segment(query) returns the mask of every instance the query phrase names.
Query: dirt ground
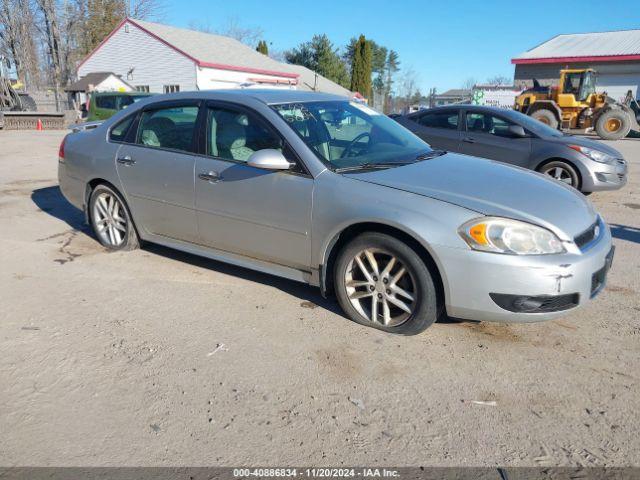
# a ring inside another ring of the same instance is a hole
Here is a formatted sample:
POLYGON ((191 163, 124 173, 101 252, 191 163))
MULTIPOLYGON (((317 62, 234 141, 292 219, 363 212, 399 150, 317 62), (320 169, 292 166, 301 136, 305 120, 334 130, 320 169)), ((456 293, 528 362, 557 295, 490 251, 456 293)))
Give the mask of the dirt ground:
POLYGON ((154 246, 128 253, 106 253, 88 231, 81 214, 64 200, 56 184, 57 148, 64 132, 6 132, 0 132, 0 445, 0 465, 74 466, 159 465, 405 465, 532 466, 563 465, 640 465, 640 139, 614 142, 630 162, 631 181, 621 192, 595 193, 590 198, 611 224, 617 248, 608 286, 594 303, 557 321, 533 324, 438 323, 421 335, 407 338, 388 335, 347 321, 333 301, 324 300, 315 288, 154 246))

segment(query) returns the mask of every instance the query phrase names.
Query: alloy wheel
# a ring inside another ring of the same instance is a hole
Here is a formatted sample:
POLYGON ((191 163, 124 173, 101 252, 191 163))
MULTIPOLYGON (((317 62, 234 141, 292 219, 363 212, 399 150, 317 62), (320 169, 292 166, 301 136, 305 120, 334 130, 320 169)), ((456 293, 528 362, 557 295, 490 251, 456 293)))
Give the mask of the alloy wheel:
POLYGON ((418 303, 418 294, 416 290, 416 284, 410 272, 396 256, 384 250, 375 248, 369 248, 361 251, 351 259, 347 266, 345 274, 345 284, 349 301, 359 314, 374 324, 392 327, 400 325, 408 320, 413 314, 418 303))
POLYGON ((128 226, 126 214, 123 207, 118 198, 111 194, 106 192, 101 192, 95 199, 92 214, 96 232, 104 243, 114 247, 122 245, 126 238, 128 226))
POLYGON ((566 169, 559 166, 555 166, 548 169, 544 172, 555 179, 565 183, 572 186, 573 184, 573 178, 570 172, 566 169))

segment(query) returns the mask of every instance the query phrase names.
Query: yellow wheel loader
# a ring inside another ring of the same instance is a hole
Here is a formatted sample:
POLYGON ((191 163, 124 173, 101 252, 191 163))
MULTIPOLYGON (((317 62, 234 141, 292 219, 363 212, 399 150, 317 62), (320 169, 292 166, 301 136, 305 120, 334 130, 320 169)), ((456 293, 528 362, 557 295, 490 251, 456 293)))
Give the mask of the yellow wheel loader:
POLYGON ((565 69, 560 72, 559 86, 543 87, 535 79, 533 88, 527 89, 516 98, 515 109, 536 119, 552 127, 573 133, 586 133, 594 130, 602 139, 615 140, 626 137, 631 130, 640 131, 637 110, 632 109, 632 103, 637 104, 630 91, 623 103, 617 102, 603 93, 596 93, 596 72, 591 69, 565 69))

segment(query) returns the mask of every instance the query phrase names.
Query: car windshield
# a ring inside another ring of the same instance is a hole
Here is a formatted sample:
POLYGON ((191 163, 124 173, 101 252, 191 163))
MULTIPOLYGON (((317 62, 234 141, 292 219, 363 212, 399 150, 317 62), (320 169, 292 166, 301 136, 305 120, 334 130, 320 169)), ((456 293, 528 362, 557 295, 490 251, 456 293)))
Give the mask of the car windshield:
POLYGON ((324 162, 334 169, 356 169, 360 167, 390 167, 420 160, 432 151, 429 145, 410 132, 393 120, 365 105, 347 100, 280 104, 272 106, 316 154, 324 162))
POLYGON ((512 116, 512 120, 528 130, 541 137, 562 137, 564 133, 547 125, 531 117, 519 112, 512 111, 508 113, 512 116))

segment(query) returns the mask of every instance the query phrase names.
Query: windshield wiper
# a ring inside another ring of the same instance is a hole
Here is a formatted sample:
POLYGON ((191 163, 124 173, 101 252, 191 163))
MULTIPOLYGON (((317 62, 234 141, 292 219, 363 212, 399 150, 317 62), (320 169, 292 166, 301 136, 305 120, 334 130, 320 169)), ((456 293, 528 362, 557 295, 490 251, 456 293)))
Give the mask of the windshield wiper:
POLYGON ((336 173, 340 173, 354 171, 376 169, 385 169, 397 166, 409 165, 416 162, 412 161, 410 162, 398 162, 378 163, 370 162, 362 164, 345 167, 337 168, 334 170, 336 173))
POLYGON ((416 160, 420 161, 435 158, 441 156, 447 153, 446 151, 440 150, 433 150, 428 152, 420 154, 416 157, 416 160))

